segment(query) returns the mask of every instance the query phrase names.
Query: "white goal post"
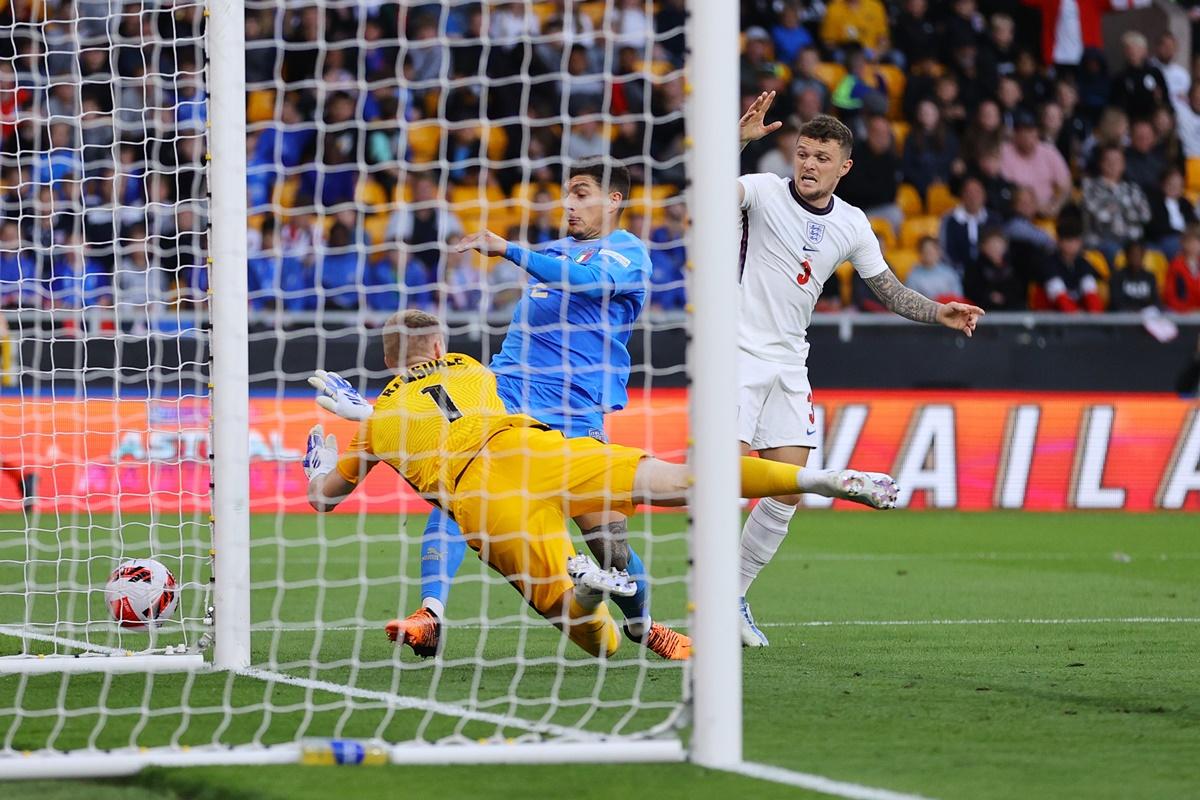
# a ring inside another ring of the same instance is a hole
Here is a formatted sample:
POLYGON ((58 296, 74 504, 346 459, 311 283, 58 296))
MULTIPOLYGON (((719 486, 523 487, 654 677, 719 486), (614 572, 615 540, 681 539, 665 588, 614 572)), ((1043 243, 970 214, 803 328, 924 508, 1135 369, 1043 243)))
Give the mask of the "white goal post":
MULTIPOLYGON (((741 652, 737 611, 738 455, 735 422, 736 265, 734 182, 737 176, 738 9, 735 3, 687 0, 686 61, 667 76, 685 75, 686 208, 689 454, 696 484, 687 528, 656 544, 648 514, 643 544, 653 585, 683 599, 673 623, 688 629, 695 643, 692 661, 681 668, 642 653, 619 663, 583 659, 543 621, 513 603, 507 583, 468 560, 461 581, 466 598, 448 617, 451 632, 478 637, 472 647, 419 664, 381 646, 380 613, 408 613, 419 586, 409 567, 426 556, 400 513, 381 523, 365 509, 336 520, 315 519, 295 528, 279 487, 277 511, 258 504, 252 487, 267 474, 294 494, 300 442, 259 435, 263 425, 281 430, 328 419, 295 392, 294 346, 320 359, 325 336, 358 337, 358 362, 345 374, 362 387, 385 374, 375 357, 379 315, 319 308, 289 316, 282 304, 254 311, 248 234, 258 210, 247 196, 247 143, 260 136, 312 129, 318 160, 339 128, 317 109, 311 123, 285 119, 285 98, 299 86, 326 102, 325 89, 284 75, 286 57, 310 46, 325 58, 336 47, 302 37, 371 3, 313 0, 297 10, 266 0, 210 0, 204 8, 202 154, 207 193, 206 280, 191 311, 172 305, 180 348, 196 348, 179 374, 201 375, 176 403, 175 429, 141 431, 150 450, 157 436, 175 439, 174 465, 206 458, 211 494, 209 512, 152 510, 130 516, 153 547, 162 545, 164 525, 185 592, 176 633, 129 638, 86 609, 73 618, 13 621, 0 625, 0 644, 20 644, 0 657, 0 778, 124 775, 148 766, 291 763, 328 754, 309 735, 381 749, 391 763, 444 764, 681 761, 727 770, 742 764, 741 652), (274 13, 279 57, 270 87, 247 81, 248 12, 264 19, 274 13), (255 374, 250 345, 274 341, 276 375, 255 374), (271 97, 273 119, 247 118, 247 93, 271 97), (289 719, 307 740, 272 738, 271 722, 289 719), (207 407, 212 429, 207 438, 182 417, 207 407), (188 721, 204 715, 205 734, 193 740, 188 721), (67 695, 97 699, 76 709, 57 699, 67 695), (113 734, 108 719, 136 719, 113 734), (660 675, 678 691, 653 686, 660 675)), ((49 534, 37 511, 26 513, 25 547, 0 552, 0 603, 19 594, 13 578, 54 546, 78 603, 94 602, 97 561, 94 514, 86 510, 49 534)), ((276 151, 271 214, 304 235, 342 223, 318 198, 280 200, 303 176, 276 151)), ((614 0, 565 0, 564 9, 600 6, 603 76, 611 83, 617 61, 614 0)), ((30 358, 63 338, 59 312, 19 310, 8 317, 43 327, 18 349, 30 358)), ((599 115, 606 126, 651 120, 652 62, 664 31, 642 45, 647 85, 643 107, 599 115)), ((534 154, 493 154, 484 141, 478 167, 521 171, 521 186, 540 175, 534 154)), ((374 18, 358 18, 357 59, 374 43, 394 48, 402 62, 421 42, 377 37, 374 18)), ((385 202, 354 197, 352 215, 362 218, 369 203, 405 204, 404 183, 421 172, 399 155, 399 179, 385 202)), ((448 50, 451 22, 465 2, 445 0, 431 36, 448 50)), ((133 549, 118 508, 104 544, 122 557, 133 549)), ((494 343, 493 316, 452 327, 452 332, 494 343)), ((648 217, 676 199, 652 195, 652 170, 648 165, 639 200, 648 217)), ((360 74, 348 91, 361 110, 377 84, 360 74)), ((119 316, 85 304, 75 311, 87 326, 119 316)), ((529 45, 560 45, 564 78, 573 49, 540 32, 529 45)), ((452 140, 434 152, 445 192, 452 140)), ((429 120, 457 132, 443 96, 429 120)), ((323 301, 321 256, 343 253, 317 244, 316 291, 323 301)), ((349 250, 378 248, 360 224, 349 250)), ((361 142, 356 155, 360 171, 376 165, 361 142)), ((386 87, 402 95, 412 90, 404 73, 386 87)), ((24 593, 50 594, 52 585, 40 577, 24 593)), ((564 107, 546 122, 562 125, 577 114, 564 107)), ((147 16, 162 20, 164 5, 144 0, 147 16)), ((531 197, 514 202, 526 228, 531 197)), ((526 20, 548 3, 523 0, 526 20)), ((149 389, 148 418, 164 403, 149 389)), ((400 123, 399 146, 419 127, 400 123)), ((86 397, 86 362, 75 380, 86 397)), ((438 273, 436 291, 450 294, 444 273, 438 273)), ((167 339, 151 327, 148 342, 167 339)), ((656 373, 647 369, 646 397, 656 373)), ((119 474, 112 500, 121 501, 119 474)))

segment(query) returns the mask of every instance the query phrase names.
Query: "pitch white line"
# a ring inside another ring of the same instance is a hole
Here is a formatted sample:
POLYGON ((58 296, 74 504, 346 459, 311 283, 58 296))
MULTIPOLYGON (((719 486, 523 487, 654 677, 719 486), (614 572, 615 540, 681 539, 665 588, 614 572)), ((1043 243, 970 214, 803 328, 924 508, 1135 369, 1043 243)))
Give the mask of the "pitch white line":
MULTIPOLYGON (((902 620, 819 620, 767 623, 760 623, 760 627, 781 628, 839 627, 963 626, 980 625, 1077 625, 1100 624, 1200 624, 1200 617, 1098 617, 1094 618, 1004 618, 902 620)), ((280 626, 252 626, 252 633, 278 633, 376 630, 380 625, 362 625, 319 626, 303 624, 280 626)), ((450 622, 447 627, 453 629, 480 630, 520 630, 524 626, 465 624, 450 622)))
POLYGON ((855 626, 875 627, 908 626, 1032 625, 1076 625, 1099 624, 1195 624, 1200 623, 1200 617, 1098 617, 1094 618, 1015 618, 1011 619, 995 618, 961 619, 897 620, 847 620, 841 621, 829 620, 773 623, 764 623, 765 627, 785 628, 855 626))
POLYGON ((765 764, 750 762, 743 762, 728 771, 750 777, 806 789, 828 795, 853 800, 930 800, 926 796, 909 794, 837 780, 814 774, 798 772, 765 764))
POLYGON ((487 712, 477 711, 453 704, 402 696, 387 692, 371 690, 324 681, 304 678, 286 673, 252 667, 234 671, 236 675, 312 689, 359 699, 376 700, 398 709, 420 710, 537 733, 543 733, 575 740, 599 740, 602 736, 554 724, 528 720, 487 712))
POLYGON ((46 634, 42 634, 20 628, 15 628, 8 626, 0 626, 0 634, 17 638, 28 639, 65 646, 105 655, 119 655, 124 656, 131 651, 127 648, 115 648, 91 643, 86 641, 46 634))

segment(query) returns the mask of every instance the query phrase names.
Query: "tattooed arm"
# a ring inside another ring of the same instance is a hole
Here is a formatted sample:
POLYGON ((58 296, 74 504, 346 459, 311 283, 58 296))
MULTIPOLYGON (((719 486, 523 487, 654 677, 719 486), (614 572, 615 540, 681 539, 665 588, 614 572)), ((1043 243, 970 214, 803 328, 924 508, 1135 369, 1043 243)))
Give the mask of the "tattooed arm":
POLYGON ((963 331, 969 338, 975 329, 979 316, 984 314, 983 310, 975 306, 958 302, 938 303, 904 286, 892 271, 887 270, 864 281, 887 308, 898 315, 914 321, 929 324, 940 324, 953 329, 963 331))

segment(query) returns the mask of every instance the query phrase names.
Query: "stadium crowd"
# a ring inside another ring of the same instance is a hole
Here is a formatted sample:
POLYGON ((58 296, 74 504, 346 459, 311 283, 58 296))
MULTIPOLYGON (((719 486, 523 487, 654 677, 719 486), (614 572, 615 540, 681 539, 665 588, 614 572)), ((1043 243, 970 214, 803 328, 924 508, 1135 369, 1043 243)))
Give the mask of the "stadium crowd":
MULTIPOLYGON (((564 163, 601 152, 627 164, 635 180, 624 224, 649 244, 654 267, 649 305, 670 311, 684 306, 684 0, 449 3, 281 3, 249 0, 246 21, 250 285, 253 308, 295 310, 417 307, 460 312, 507 308, 519 295, 524 277, 513 265, 453 252, 459 235, 484 227, 534 247, 559 236, 558 196, 564 163)), ((1120 63, 1109 64, 1101 45, 1100 3, 1051 0, 829 0, 743 0, 741 83, 744 103, 763 90, 777 92, 772 117, 786 123, 779 133, 742 151, 742 169, 790 175, 795 129, 820 112, 837 114, 856 131, 855 164, 837 195, 867 210, 890 264, 909 285, 931 297, 964 297, 988 309, 1040 308, 1083 313, 1153 307, 1200 311, 1200 222, 1193 202, 1200 191, 1200 89, 1173 36, 1125 32, 1120 63)), ((177 307, 202 300, 207 288, 204 59, 200 2, 129 3, 109 19, 110 0, 0 0, 0 276, 2 307, 177 307)), ((878 309, 871 292, 844 269, 826 287, 820 309, 878 309)))

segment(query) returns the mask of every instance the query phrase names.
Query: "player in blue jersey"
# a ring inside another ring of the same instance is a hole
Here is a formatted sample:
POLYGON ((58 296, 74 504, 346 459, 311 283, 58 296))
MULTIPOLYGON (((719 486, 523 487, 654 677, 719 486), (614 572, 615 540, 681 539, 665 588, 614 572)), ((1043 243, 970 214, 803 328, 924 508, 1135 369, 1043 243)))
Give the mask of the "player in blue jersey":
MULTIPOLYGON (((511 412, 528 414, 571 437, 589 436, 605 442, 604 413, 625 407, 630 363, 627 342, 646 299, 651 265, 646 246, 634 235, 618 228, 623 203, 629 194, 630 178, 625 166, 594 158, 569 169, 564 204, 569 235, 534 252, 487 231, 464 237, 456 247, 461 251, 473 249, 487 256, 501 256, 525 269, 531 275, 526 291, 516 307, 500 352, 494 356, 489 367, 496 373, 499 393, 511 412)), ((611 597, 626 617, 625 635, 667 659, 686 659, 690 654, 691 639, 650 619, 647 573, 639 556, 628 544, 627 519, 617 513, 584 515, 576 520, 587 544, 604 567, 624 574, 638 586, 633 596, 611 597)), ((426 653, 437 649, 450 583, 462 562, 466 545, 455 522, 436 508, 429 518, 422 544, 422 608, 388 628, 400 641, 426 653)))

